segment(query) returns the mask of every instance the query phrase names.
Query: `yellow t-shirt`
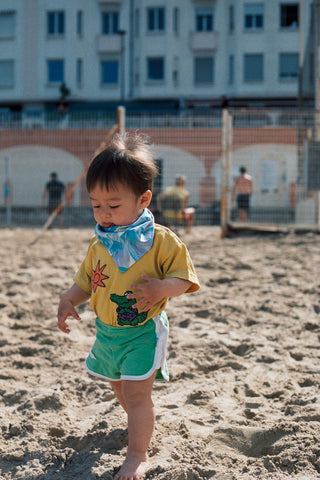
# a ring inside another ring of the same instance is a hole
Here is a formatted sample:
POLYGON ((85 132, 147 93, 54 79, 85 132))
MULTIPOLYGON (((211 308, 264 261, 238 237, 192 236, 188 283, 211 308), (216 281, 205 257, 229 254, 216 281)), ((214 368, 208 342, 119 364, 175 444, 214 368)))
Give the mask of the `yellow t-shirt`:
POLYGON ((175 210, 170 209, 166 210, 163 212, 164 216, 168 219, 175 220, 173 219, 179 220, 183 220, 184 218, 184 208, 186 200, 189 196, 189 192, 184 188, 180 186, 171 186, 173 187, 168 187, 165 191, 165 195, 172 196, 176 196, 180 198, 183 206, 181 211, 177 213, 175 210))
POLYGON ((86 256, 74 278, 74 282, 83 290, 91 296, 90 306, 101 321, 109 325, 120 327, 125 326, 135 326, 145 323, 148 319, 153 318, 165 309, 167 298, 163 299, 146 312, 139 313, 137 309, 133 309, 132 305, 136 303, 134 299, 128 300, 126 296, 132 284, 143 283, 142 274, 155 278, 163 279, 175 277, 191 281, 191 285, 186 293, 196 292, 200 287, 199 282, 189 253, 183 242, 170 230, 160 225, 155 224, 154 239, 151 249, 146 253, 126 271, 121 273, 105 246, 95 236, 90 242, 86 256))
POLYGON ((176 195, 180 197, 183 201, 189 196, 189 192, 184 188, 180 186, 171 186, 173 187, 168 187, 165 191, 166 194, 171 195, 176 195))

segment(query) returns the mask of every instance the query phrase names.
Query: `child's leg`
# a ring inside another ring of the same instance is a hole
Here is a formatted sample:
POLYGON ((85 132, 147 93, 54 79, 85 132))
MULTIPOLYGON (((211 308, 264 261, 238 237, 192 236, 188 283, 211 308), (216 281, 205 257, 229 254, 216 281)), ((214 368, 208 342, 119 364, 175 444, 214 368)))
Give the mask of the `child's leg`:
MULTIPOLYGON (((149 446, 154 427, 155 416, 154 411, 154 407, 151 396, 153 383, 155 378, 156 372, 146 380, 140 381, 135 381, 125 380, 121 382, 124 405, 128 415, 128 448, 126 458, 119 472, 114 478, 117 480, 137 480, 143 478, 148 466, 147 450, 149 446)), ((116 385, 116 393, 121 405, 122 403, 118 396, 119 387, 116 385)))
POLYGON ((113 389, 120 404, 127 413, 127 409, 124 397, 122 391, 122 381, 110 381, 110 384, 113 389))

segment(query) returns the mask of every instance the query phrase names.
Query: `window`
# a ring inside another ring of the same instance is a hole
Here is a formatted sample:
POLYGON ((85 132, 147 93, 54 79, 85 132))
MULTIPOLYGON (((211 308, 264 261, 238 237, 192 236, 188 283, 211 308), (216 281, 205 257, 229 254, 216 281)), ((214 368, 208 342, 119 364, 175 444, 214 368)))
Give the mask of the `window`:
POLYGON ((264 77, 263 54, 244 54, 244 82, 259 82, 263 81, 264 77))
POLYGON ((149 32, 154 31, 164 31, 165 29, 165 9, 163 8, 148 8, 147 11, 147 29, 149 32))
POLYGON ((298 53, 280 53, 279 58, 279 78, 282 79, 295 79, 298 77, 299 61, 299 57, 298 53))
POLYGON ((174 56, 173 61, 172 79, 172 80, 175 85, 179 84, 178 83, 179 79, 179 58, 178 56, 174 56))
POLYGON ((195 67, 194 74, 194 81, 196 85, 203 84, 212 84, 214 80, 214 59, 211 57, 199 57, 195 58, 194 69, 195 67))
POLYGON ((139 57, 135 57, 134 68, 135 72, 134 73, 134 85, 137 87, 139 85, 140 79, 140 73, 139 75, 140 69, 140 59, 139 57))
POLYGON ((235 6, 231 5, 229 7, 229 31, 231 34, 234 30, 234 7, 235 6))
POLYGON ((176 85, 178 82, 178 72, 177 70, 173 70, 172 75, 172 79, 174 84, 176 85))
POLYGON ((197 8, 196 11, 196 31, 213 31, 214 26, 213 25, 213 10, 210 8, 197 8))
POLYGON ((277 188, 279 175, 279 171, 278 162, 274 160, 263 160, 262 163, 262 187, 263 193, 271 193, 271 192, 276 190, 277 188))
POLYGON ((299 26, 299 7, 298 3, 293 3, 291 4, 281 4, 280 7, 280 24, 281 28, 298 28, 299 26))
POLYGON ((312 86, 314 85, 314 76, 315 72, 314 65, 314 53, 310 53, 309 74, 309 81, 312 86))
POLYGON ((179 31, 179 8, 177 7, 175 7, 173 11, 173 31, 176 33, 180 32, 179 31))
POLYGON ((50 11, 52 12, 47 12, 47 29, 48 35, 55 36, 59 35, 63 35, 65 32, 65 12, 63 11, 50 11))
POLYGON ((14 38, 15 34, 15 12, 13 11, 0 11, 0 39, 5 39, 14 38))
POLYGON ((118 84, 119 72, 119 62, 115 60, 113 61, 102 61, 101 64, 101 82, 103 85, 110 84, 118 84))
POLYGON ((229 67, 228 78, 228 82, 229 84, 233 84, 234 82, 234 55, 229 55, 229 67))
POLYGON ((134 22, 135 36, 138 37, 140 32, 140 10, 138 9, 135 10, 134 22))
POLYGON ((164 58, 162 57, 153 57, 147 59, 147 78, 148 80, 157 81, 164 80, 164 58))
POLYGON ((78 58, 76 62, 76 83, 78 88, 80 88, 82 87, 83 77, 83 60, 79 58, 78 58))
POLYGON ((262 4, 256 3, 258 4, 252 3, 254 4, 245 4, 244 7, 244 28, 247 29, 261 29, 263 28, 264 18, 264 5, 262 4))
POLYGON ((77 11, 77 15, 76 26, 77 34, 78 36, 82 36, 83 34, 83 12, 84 11, 81 10, 77 11))
POLYGON ((14 61, 12 60, 1 60, 0 63, 0 88, 12 88, 14 85, 14 61))
POLYGON ((60 83, 64 82, 64 60, 60 59, 56 59, 54 60, 48 60, 47 65, 47 79, 48 83, 60 83))
POLYGON ((102 12, 102 34, 105 35, 111 34, 115 34, 118 32, 119 28, 119 13, 117 12, 102 12))

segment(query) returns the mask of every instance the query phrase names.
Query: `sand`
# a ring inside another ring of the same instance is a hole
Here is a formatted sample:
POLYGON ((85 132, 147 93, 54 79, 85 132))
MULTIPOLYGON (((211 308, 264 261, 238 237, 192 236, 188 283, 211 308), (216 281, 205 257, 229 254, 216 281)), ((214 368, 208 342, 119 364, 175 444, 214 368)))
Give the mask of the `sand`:
MULTIPOLYGON (((221 241, 217 227, 196 227, 191 235, 182 235, 192 255, 202 287, 199 292, 170 300, 167 309, 171 327, 168 357, 171 382, 155 384, 153 397, 156 408, 156 426, 149 452, 152 464, 145 478, 157 480, 320 479, 320 417, 319 392, 320 374, 319 349, 320 237, 312 233, 303 235, 243 235, 221 241)), ((93 230, 49 230, 31 247, 30 243, 40 230, 2 229, 0 233, 1 288, 0 293, 0 382, 1 400, 0 419, 0 479, 75 480, 110 479, 124 459, 127 442, 126 419, 108 384, 88 376, 84 369, 84 360, 94 340, 94 316, 88 306, 79 307, 82 322, 70 321, 72 332, 68 337, 57 329, 56 314, 59 295, 71 285, 73 276, 86 251, 93 230)))

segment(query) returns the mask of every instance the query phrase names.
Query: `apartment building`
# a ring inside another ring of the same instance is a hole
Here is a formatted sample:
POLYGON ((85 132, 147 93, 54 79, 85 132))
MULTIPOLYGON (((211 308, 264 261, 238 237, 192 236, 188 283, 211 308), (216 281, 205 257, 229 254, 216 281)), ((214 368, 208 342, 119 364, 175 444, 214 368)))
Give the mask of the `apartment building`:
POLYGON ((34 110, 43 111, 56 109, 60 99, 65 99, 70 109, 98 109, 121 103, 133 108, 171 108, 220 107, 225 98, 234 106, 296 106, 300 86, 305 101, 313 103, 316 68, 314 20, 317 1, 308 0, 74 0, 67 2, 63 0, 0 0, 0 108, 22 111, 34 110))

